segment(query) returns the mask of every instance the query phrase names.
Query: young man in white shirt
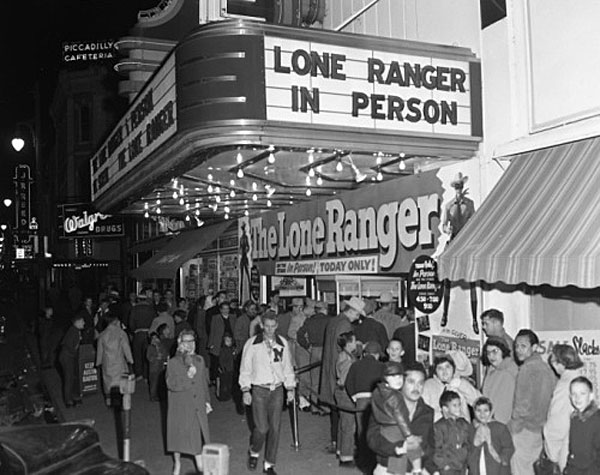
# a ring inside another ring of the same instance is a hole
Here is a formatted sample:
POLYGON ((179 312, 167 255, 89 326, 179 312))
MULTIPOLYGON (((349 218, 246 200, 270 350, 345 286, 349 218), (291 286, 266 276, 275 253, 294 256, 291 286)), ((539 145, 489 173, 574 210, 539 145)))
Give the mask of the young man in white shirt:
POLYGON ((288 404, 294 400, 294 389, 296 384, 289 345, 286 339, 276 333, 278 323, 276 314, 269 311, 263 315, 263 332, 249 339, 244 346, 240 370, 239 383, 243 393, 243 404, 251 405, 255 425, 252 433, 247 464, 249 470, 256 470, 259 456, 265 441, 267 441, 263 467, 263 473, 269 475, 276 475, 274 468, 278 446, 283 401, 285 389, 288 404))

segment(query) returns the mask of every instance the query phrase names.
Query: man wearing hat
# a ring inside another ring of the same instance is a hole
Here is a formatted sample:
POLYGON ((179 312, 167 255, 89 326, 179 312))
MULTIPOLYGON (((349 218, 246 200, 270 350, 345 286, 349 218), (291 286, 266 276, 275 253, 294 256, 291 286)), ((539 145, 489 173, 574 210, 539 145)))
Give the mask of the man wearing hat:
POLYGON ((400 325, 400 319, 394 312, 394 298, 392 292, 386 291, 381 293, 380 297, 376 300, 379 304, 379 308, 373 315, 373 319, 381 323, 385 328, 387 333, 388 339, 391 339, 395 331, 400 325))
POLYGON ((389 341, 385 326, 373 318, 373 314, 376 308, 376 304, 373 299, 364 299, 364 314, 355 325, 354 331, 358 340, 363 343, 370 341, 377 341, 382 348, 387 347, 389 341))
MULTIPOLYGON (((321 362, 323 355, 323 348, 325 336, 325 329, 331 318, 327 314, 328 306, 326 302, 322 301, 318 301, 314 303, 315 314, 309 315, 307 313, 307 318, 297 334, 297 344, 309 352, 309 364, 321 362)), ((320 365, 311 369, 309 374, 310 382, 310 399, 313 405, 313 413, 318 414, 323 414, 323 412, 318 406, 318 394, 321 369, 320 365)))
POLYGON ((336 383, 336 362, 341 349, 338 345, 337 341, 342 333, 353 331, 352 323, 358 320, 361 315, 365 315, 364 309, 365 305, 364 301, 357 297, 353 297, 345 302, 345 307, 339 315, 331 319, 326 327, 323 350, 323 357, 321 371, 319 398, 321 402, 331 406, 331 444, 328 448, 328 452, 335 453, 337 445, 337 429, 339 418, 339 412, 335 408, 334 394, 336 383))
POLYGON ((148 343, 148 332, 153 320, 156 316, 153 304, 148 298, 148 289, 144 289, 138 296, 138 303, 132 307, 129 322, 129 330, 133 336, 132 345, 132 349, 134 364, 134 371, 136 378, 140 379, 147 376, 147 368, 146 351, 148 343))

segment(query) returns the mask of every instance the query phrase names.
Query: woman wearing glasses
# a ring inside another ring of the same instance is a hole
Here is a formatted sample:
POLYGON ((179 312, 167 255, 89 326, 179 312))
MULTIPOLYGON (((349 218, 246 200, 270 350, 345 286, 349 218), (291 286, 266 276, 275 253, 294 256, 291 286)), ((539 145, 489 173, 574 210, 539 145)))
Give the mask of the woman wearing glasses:
POLYGON ((491 400, 494 410, 494 419, 506 425, 511 418, 516 377, 518 372, 518 368, 505 341, 501 338, 497 337, 491 337, 484 343, 482 354, 482 363, 486 368, 485 377, 482 388, 483 395, 491 400))
POLYGON ((173 475, 180 475, 181 465, 180 457, 181 453, 193 455, 198 471, 202 471, 201 455, 203 443, 209 443, 209 428, 207 414, 212 411, 208 386, 208 375, 203 358, 195 353, 195 333, 191 330, 183 330, 179 335, 177 341, 177 353, 168 361, 166 373, 166 383, 168 390, 167 434, 167 451, 173 452, 174 462, 173 475))

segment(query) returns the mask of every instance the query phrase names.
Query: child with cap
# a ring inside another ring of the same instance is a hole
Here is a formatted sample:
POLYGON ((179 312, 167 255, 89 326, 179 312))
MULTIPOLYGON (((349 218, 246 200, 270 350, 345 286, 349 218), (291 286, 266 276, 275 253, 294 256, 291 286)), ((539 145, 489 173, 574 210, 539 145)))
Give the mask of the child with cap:
MULTIPOLYGON (((406 453, 413 466, 413 470, 417 471, 421 469, 421 458, 423 452, 420 446, 420 438, 413 436, 408 423, 408 410, 402 395, 401 390, 404 383, 404 370, 401 364, 396 362, 387 362, 383 371, 383 380, 373 392, 371 403, 372 418, 379 428, 381 436, 393 443, 402 443, 406 441, 406 453)), ((406 473, 406 457, 388 457, 387 473, 406 473)))

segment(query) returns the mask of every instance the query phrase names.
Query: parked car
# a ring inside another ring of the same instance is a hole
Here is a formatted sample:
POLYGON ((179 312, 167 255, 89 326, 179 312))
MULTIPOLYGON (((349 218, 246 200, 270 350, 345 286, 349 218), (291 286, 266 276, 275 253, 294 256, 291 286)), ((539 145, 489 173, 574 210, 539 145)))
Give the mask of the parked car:
POLYGON ((103 452, 99 442, 98 435, 93 428, 80 424, 70 424, 37 425, 10 427, 0 429, 0 475, 76 475, 149 475, 148 471, 140 466, 135 464, 118 460, 110 457, 103 452))

